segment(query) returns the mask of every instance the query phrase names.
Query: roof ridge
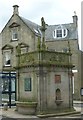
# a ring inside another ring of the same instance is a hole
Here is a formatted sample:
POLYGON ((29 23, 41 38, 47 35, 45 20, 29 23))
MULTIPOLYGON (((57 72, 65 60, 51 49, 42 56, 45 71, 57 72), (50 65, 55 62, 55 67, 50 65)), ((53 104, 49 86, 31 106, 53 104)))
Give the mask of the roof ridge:
POLYGON ((49 26, 54 26, 65 25, 69 25, 74 23, 63 23, 65 24, 60 24, 48 25, 49 26))
POLYGON ((36 23, 32 21, 21 16, 20 16, 22 19, 34 24, 39 26, 41 26, 36 23))

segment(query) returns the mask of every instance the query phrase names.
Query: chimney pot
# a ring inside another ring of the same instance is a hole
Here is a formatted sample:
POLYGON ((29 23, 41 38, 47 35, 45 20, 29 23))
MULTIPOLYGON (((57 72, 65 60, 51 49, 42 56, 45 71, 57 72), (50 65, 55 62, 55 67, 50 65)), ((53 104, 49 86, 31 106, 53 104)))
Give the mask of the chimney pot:
POLYGON ((15 14, 19 15, 18 8, 19 6, 18 5, 14 5, 13 8, 13 14, 15 14))
POLYGON ((75 10, 74 12, 74 16, 72 16, 73 18, 73 22, 76 26, 77 28, 78 20, 78 15, 77 17, 75 10))

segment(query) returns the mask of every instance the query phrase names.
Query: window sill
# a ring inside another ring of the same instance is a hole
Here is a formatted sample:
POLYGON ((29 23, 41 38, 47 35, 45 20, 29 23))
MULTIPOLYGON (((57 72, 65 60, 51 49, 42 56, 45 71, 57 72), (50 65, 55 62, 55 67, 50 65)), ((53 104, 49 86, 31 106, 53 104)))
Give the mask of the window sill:
POLYGON ((12 42, 18 41, 18 39, 11 39, 11 43, 12 42))
POLYGON ((11 65, 4 65, 4 67, 11 67, 11 65))

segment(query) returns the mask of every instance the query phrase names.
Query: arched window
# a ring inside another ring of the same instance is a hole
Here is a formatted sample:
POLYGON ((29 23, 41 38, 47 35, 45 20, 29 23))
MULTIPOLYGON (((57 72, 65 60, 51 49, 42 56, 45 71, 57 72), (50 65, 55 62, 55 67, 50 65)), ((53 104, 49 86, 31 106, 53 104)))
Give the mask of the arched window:
POLYGON ((57 89, 56 90, 56 100, 61 100, 61 92, 59 88, 57 89))

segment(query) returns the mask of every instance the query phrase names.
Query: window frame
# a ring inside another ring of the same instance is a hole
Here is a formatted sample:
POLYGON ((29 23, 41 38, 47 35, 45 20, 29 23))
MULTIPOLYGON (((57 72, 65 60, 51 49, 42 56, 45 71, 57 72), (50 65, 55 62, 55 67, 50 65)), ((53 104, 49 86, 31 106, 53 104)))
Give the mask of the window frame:
POLYGON ((17 41, 18 39, 18 35, 17 28, 16 27, 12 29, 12 41, 17 41), (17 36, 17 37, 16 38, 16 36, 17 36))
POLYGON ((10 67, 11 66, 11 50, 6 50, 4 51, 4 58, 3 58, 4 63, 3 64, 5 67, 10 67), (9 59, 10 60, 10 64, 6 64, 6 63, 8 60, 5 59, 9 59), (9 56, 7 56, 9 54, 9 56), (7 54, 7 53, 9 53, 7 54), (8 58, 7 58, 8 57, 8 58))
POLYGON ((53 37, 59 39, 59 38, 63 38, 67 37, 68 31, 67 29, 63 28, 57 28, 59 29, 55 29, 53 32, 53 37))
POLYGON ((57 74, 55 74, 55 84, 57 84, 61 83, 61 75, 57 74))
POLYGON ((26 77, 28 78, 24 78, 24 91, 27 92, 31 92, 32 90, 32 80, 30 76, 30 78, 26 77), (27 84, 29 84, 28 86, 27 88, 27 84), (29 87, 29 88, 28 89, 28 87, 29 87))

